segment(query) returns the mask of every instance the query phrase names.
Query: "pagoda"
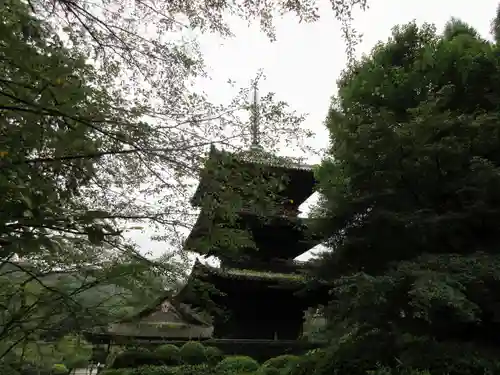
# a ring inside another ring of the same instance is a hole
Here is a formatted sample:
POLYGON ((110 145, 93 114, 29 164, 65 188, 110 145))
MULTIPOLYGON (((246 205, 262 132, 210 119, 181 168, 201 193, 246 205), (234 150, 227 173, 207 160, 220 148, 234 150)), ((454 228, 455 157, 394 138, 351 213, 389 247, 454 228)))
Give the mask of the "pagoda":
POLYGON ((252 145, 249 151, 233 153, 211 147, 205 166, 201 172, 199 184, 190 202, 200 210, 197 220, 184 244, 185 250, 205 256, 216 256, 220 262, 220 267, 209 266, 197 259, 185 286, 173 297, 158 301, 158 305, 147 309, 141 314, 142 319, 153 320, 153 315, 165 322, 167 315, 158 313, 164 305, 171 313, 175 309, 179 318, 177 334, 169 334, 170 339, 157 332, 155 340, 152 329, 146 333, 134 328, 122 327, 118 336, 158 342, 182 342, 181 331, 186 339, 206 340, 229 353, 259 356, 263 345, 272 346, 275 350, 266 350, 268 357, 288 352, 298 352, 312 346, 301 339, 305 313, 308 308, 327 302, 328 288, 307 294, 303 291, 308 283, 303 264, 293 259, 322 242, 323 238, 313 231, 313 219, 299 217, 299 206, 314 193, 315 182, 313 168, 266 152, 259 145, 258 114, 255 94, 252 127, 252 145), (202 311, 211 315, 211 321, 193 319, 193 311, 202 311), (189 306, 190 313, 179 314, 189 306), (173 303, 165 305, 167 300, 173 303))
MULTIPOLYGON (((257 111, 254 110, 252 125, 252 148, 247 152, 231 153, 211 147, 206 166, 201 173, 200 183, 190 203, 200 209, 199 216, 185 244, 185 249, 206 256, 216 256, 220 261, 220 267, 210 267, 197 260, 187 284, 176 297, 185 303, 202 309, 207 307, 200 295, 205 288, 199 286, 200 282, 214 287, 215 292, 210 295, 210 301, 223 310, 213 317, 214 337, 220 339, 295 342, 301 337, 305 310, 324 301, 327 293, 309 295, 302 292, 307 280, 301 264, 293 259, 321 243, 323 238, 313 232, 313 219, 299 217, 299 206, 314 193, 315 180, 312 167, 294 162, 265 152, 259 144, 257 111)), ((257 104, 254 96, 254 109, 257 104)))

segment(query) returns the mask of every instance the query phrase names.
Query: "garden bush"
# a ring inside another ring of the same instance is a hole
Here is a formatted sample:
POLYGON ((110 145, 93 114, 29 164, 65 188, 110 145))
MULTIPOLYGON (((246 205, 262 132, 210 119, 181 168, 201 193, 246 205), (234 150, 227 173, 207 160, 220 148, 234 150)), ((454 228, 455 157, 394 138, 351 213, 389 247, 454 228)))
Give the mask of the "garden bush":
POLYGON ((162 366, 143 366, 133 369, 123 369, 111 370, 114 371, 120 371, 118 372, 106 373, 103 375, 209 375, 212 373, 208 365, 203 364, 201 365, 191 365, 169 366, 164 365, 162 366))
POLYGON ((229 356, 224 359, 216 366, 215 371, 217 375, 231 374, 238 374, 251 373, 255 372, 259 369, 259 365, 257 361, 250 357, 246 356, 229 356))
POLYGON ((130 370, 130 372, 126 374, 115 374, 118 375, 174 375, 176 374, 175 367, 167 366, 163 365, 165 366, 143 366, 130 370))
POLYGON ((223 360, 224 356, 224 353, 219 349, 215 347, 210 346, 206 346, 208 347, 205 347, 205 352, 206 362, 210 365, 214 366, 218 364, 219 362, 223 360))
POLYGON ((79 368, 87 368, 89 365, 90 360, 88 357, 84 356, 76 356, 78 357, 66 358, 68 359, 63 359, 63 363, 69 370, 79 368))
POLYGON ((429 371, 425 370, 400 369, 394 370, 387 367, 380 367, 375 370, 369 371, 368 370, 367 375, 431 375, 429 371))
POLYGON ((0 374, 3 375, 54 375, 52 368, 40 367, 35 364, 31 363, 0 363, 0 374))
POLYGON ((273 375, 286 374, 289 372, 289 368, 299 361, 300 357, 293 355, 283 355, 269 359, 259 368, 258 373, 260 375, 273 375))
POLYGON ((179 365, 181 361, 180 352, 179 348, 177 346, 170 344, 166 344, 160 346, 155 349, 155 354, 157 354, 162 360, 165 365, 169 365, 173 366, 175 365, 179 365))
POLYGON ((99 375, 131 375, 132 371, 134 371, 137 369, 131 369, 121 368, 119 369, 107 369, 101 372, 99 375))
MULTIPOLYGON (((302 356, 298 357, 296 361, 289 362, 286 368, 281 371, 284 373, 287 375, 310 375, 314 374, 318 365, 323 359, 326 355, 326 351, 317 349, 312 351, 311 351, 302 356)), ((345 373, 349 375, 351 374, 345 373)))
POLYGON ((126 368, 134 368, 142 366, 157 366, 163 364, 162 358, 157 354, 152 352, 146 351, 132 351, 130 350, 117 354, 110 367, 115 369, 126 368))
POLYGON ((214 374, 213 369, 214 368, 212 368, 206 364, 203 364, 199 365, 184 365, 173 368, 174 370, 174 374, 172 375, 207 375, 214 374))
POLYGON ((295 355, 284 354, 286 355, 281 355, 270 359, 263 363, 262 367, 281 369, 286 367, 291 363, 297 362, 299 359, 299 357, 295 355))
POLYGON ((201 343, 197 342, 187 342, 181 347, 179 352, 182 363, 190 365, 197 365, 202 364, 206 362, 205 347, 201 343))
POLYGON ((399 341, 399 354, 398 359, 402 368, 419 369, 428 369, 431 374, 448 374, 459 375, 482 374, 500 374, 500 351, 495 348, 485 348, 474 343, 435 341, 434 340, 412 337, 399 341))
POLYGON ((54 364, 52 367, 52 374, 57 375, 64 375, 69 373, 69 371, 67 367, 63 364, 54 364))

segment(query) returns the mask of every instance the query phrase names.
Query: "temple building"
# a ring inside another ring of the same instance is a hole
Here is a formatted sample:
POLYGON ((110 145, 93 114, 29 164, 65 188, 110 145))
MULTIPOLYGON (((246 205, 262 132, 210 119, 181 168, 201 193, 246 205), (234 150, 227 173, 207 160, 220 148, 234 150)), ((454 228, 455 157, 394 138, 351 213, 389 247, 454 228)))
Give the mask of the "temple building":
POLYGON ((191 305, 199 305, 201 299, 193 290, 194 280, 202 280, 219 291, 210 298, 225 311, 214 318, 214 334, 216 338, 237 339, 293 340, 300 339, 303 324, 304 312, 307 308, 320 302, 316 295, 297 295, 305 285, 306 277, 295 258, 320 243, 322 239, 311 231, 311 219, 298 217, 300 205, 313 193, 314 179, 312 168, 276 158, 258 149, 239 155, 231 154, 212 148, 207 164, 215 168, 208 167, 203 173, 198 189, 191 203, 202 207, 198 219, 186 243, 186 249, 206 255, 216 256, 222 265, 218 268, 210 267, 198 262, 194 266, 191 279, 177 297, 191 305), (218 200, 223 209, 213 203, 218 200), (227 200, 220 201, 220 196, 225 196, 227 200), (271 189, 278 185, 277 192, 271 189))
POLYGON ((121 322, 109 325, 108 333, 116 337, 130 337, 139 338, 151 342, 160 339, 160 342, 164 340, 201 340, 211 338, 213 334, 213 326, 197 314, 189 310, 189 307, 179 304, 176 306, 169 300, 163 300, 159 305, 150 307, 143 310, 138 314, 121 322))
POLYGON ((123 322, 110 328, 107 337, 116 341, 117 337, 153 340, 157 342, 172 342, 192 339, 207 340, 226 349, 240 351, 236 354, 254 354, 247 347, 275 345, 276 355, 286 352, 296 352, 295 348, 308 346, 301 339, 305 312, 308 308, 327 302, 327 289, 311 293, 304 290, 308 280, 302 264, 293 259, 322 242, 323 238, 314 231, 314 219, 299 217, 299 206, 313 194, 315 182, 313 168, 265 152, 258 142, 258 124, 254 115, 252 146, 248 152, 232 153, 211 147, 205 167, 201 172, 199 185, 191 201, 192 205, 201 209, 198 218, 185 243, 185 250, 204 256, 213 256, 219 259, 220 267, 208 266, 197 259, 186 285, 173 297, 159 301, 155 307, 146 309, 131 322, 123 322), (210 315, 211 319, 200 319, 193 311, 204 311, 210 315))

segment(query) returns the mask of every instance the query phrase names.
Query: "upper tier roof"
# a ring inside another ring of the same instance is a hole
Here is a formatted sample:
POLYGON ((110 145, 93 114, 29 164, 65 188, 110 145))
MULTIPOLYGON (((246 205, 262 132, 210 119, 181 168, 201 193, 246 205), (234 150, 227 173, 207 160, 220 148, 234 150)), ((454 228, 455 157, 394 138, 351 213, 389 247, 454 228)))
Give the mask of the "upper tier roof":
MULTIPOLYGON (((256 167, 262 168, 266 171, 279 175, 285 175, 289 179, 282 194, 293 201, 298 205, 304 202, 314 191, 315 180, 312 166, 298 163, 290 158, 280 157, 264 151, 260 149, 254 149, 247 151, 236 153, 232 153, 218 150, 212 146, 210 150, 205 168, 201 171, 199 185, 191 200, 192 205, 196 206, 200 206, 204 194, 213 192, 210 187, 210 183, 214 178, 213 170, 208 168, 208 166, 226 167, 231 170, 234 178, 243 170, 249 170, 256 167)), ((230 181, 231 179, 231 173, 225 176, 230 181)))
POLYGON ((231 253, 251 256, 256 259, 267 260, 275 258, 292 259, 302 254, 322 242, 325 238, 314 232, 315 224, 318 219, 280 216, 268 218, 263 218, 249 214, 241 213, 241 218, 230 226, 234 228, 220 228, 201 211, 197 221, 184 244, 186 250, 210 256, 218 256, 225 255, 230 257, 231 253), (243 241, 249 234, 256 248, 244 248, 238 242, 238 236, 242 236, 243 241), (235 246, 237 250, 233 250, 224 246, 235 246))

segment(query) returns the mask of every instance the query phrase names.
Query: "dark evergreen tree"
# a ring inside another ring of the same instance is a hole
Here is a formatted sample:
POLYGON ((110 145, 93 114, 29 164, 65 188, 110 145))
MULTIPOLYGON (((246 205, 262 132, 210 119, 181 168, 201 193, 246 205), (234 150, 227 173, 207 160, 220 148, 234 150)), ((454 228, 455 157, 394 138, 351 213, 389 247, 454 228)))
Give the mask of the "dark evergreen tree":
POLYGON ((323 198, 318 208, 318 215, 323 215, 333 251, 323 257, 319 273, 334 283, 334 300, 329 307, 330 327, 335 336, 327 357, 317 368, 318 373, 364 374, 380 364, 395 369, 413 368, 443 374, 499 373, 497 334, 499 328, 500 280, 499 262, 500 180, 500 71, 499 46, 483 39, 469 25, 453 19, 440 36, 431 25, 418 26, 413 23, 395 28, 389 40, 376 46, 371 53, 345 72, 339 82, 339 93, 326 121, 331 137, 330 155, 322 164, 317 173, 323 198))

